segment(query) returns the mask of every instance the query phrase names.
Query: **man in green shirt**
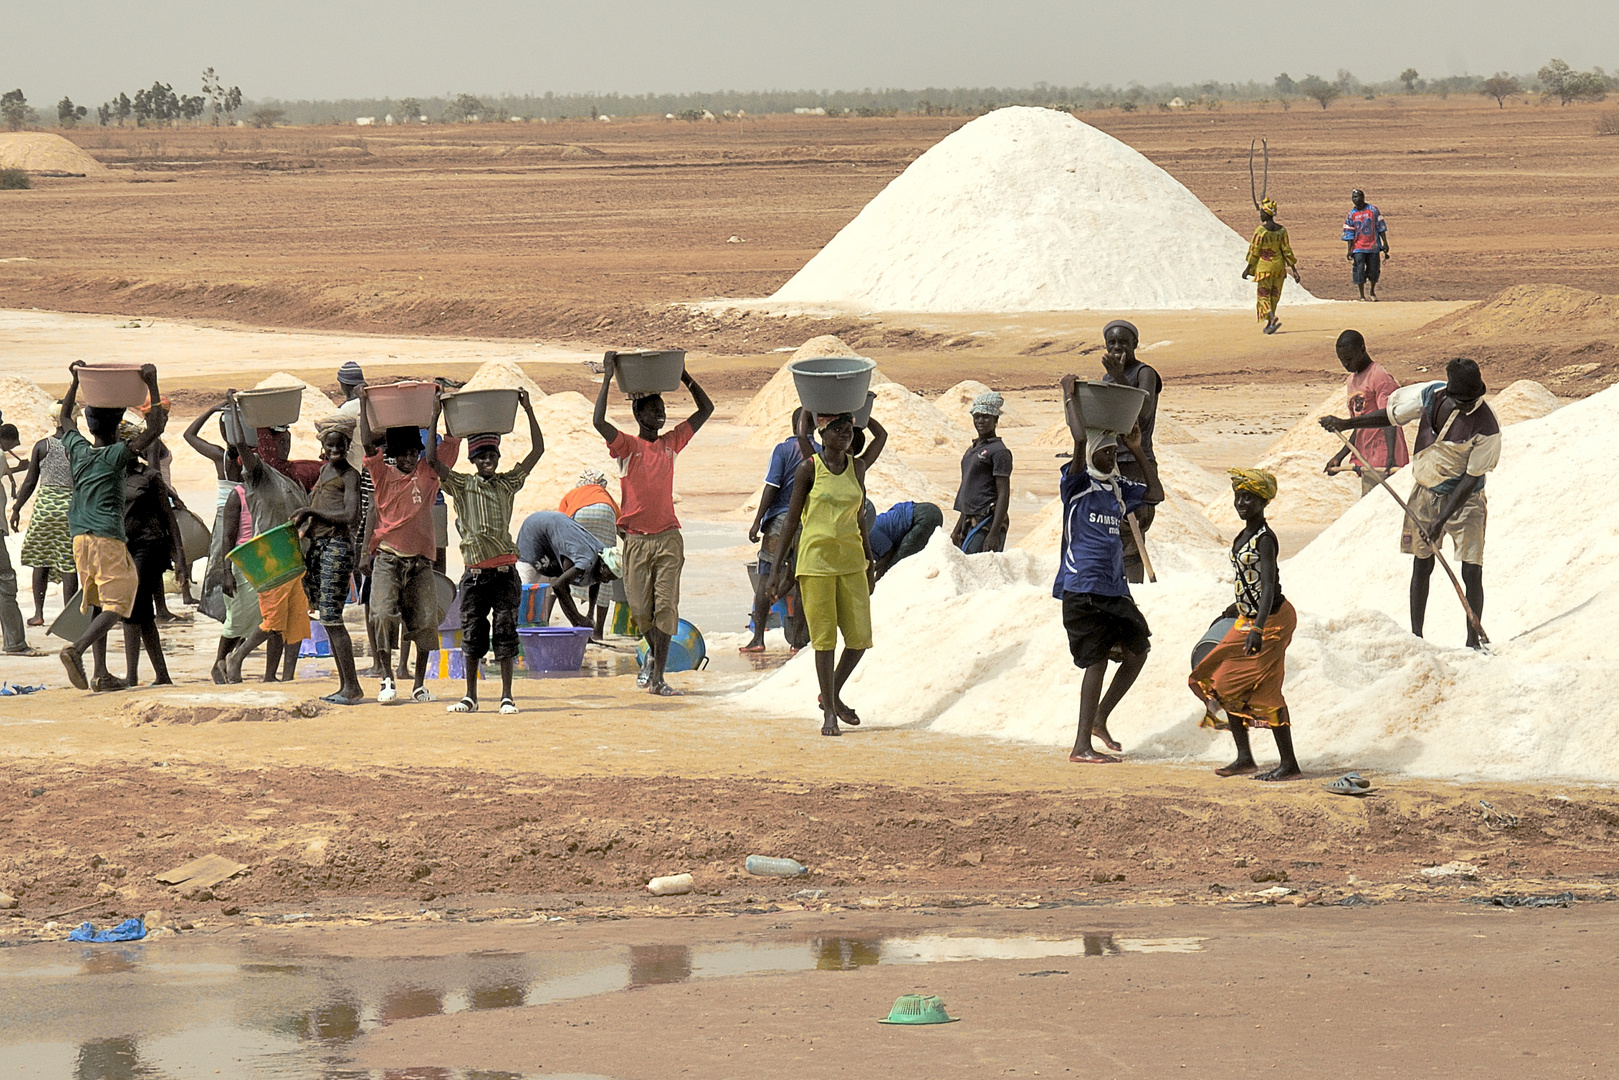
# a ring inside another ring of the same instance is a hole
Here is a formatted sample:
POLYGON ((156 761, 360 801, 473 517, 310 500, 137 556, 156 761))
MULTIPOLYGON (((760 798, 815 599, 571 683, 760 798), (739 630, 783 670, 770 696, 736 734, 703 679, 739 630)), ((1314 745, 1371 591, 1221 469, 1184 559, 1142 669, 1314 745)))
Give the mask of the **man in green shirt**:
POLYGON ((93 617, 81 639, 61 649, 59 656, 73 685, 82 690, 93 688, 83 668, 82 655, 87 647, 93 651, 96 691, 124 689, 126 685, 111 675, 106 666, 106 636, 115 622, 131 615, 138 585, 137 570, 127 548, 124 522, 126 477, 146 449, 155 443, 167 425, 167 414, 161 403, 156 367, 148 363, 140 369, 152 401, 143 431, 125 444, 117 439, 124 408, 87 407, 85 413, 93 444, 78 431, 73 418, 82 359, 70 364, 71 383, 59 410, 58 431, 75 482, 67 516, 83 597, 83 611, 93 617))
POLYGON ((475 470, 472 474, 454 472, 438 459, 436 430, 442 402, 435 408, 434 437, 428 440, 427 460, 455 507, 465 569, 459 589, 467 694, 446 709, 452 714, 478 711, 478 666, 492 645, 502 673, 501 714, 517 714, 512 687, 514 663, 518 648, 517 615, 522 589, 516 567, 518 550, 509 532, 515 497, 544 452, 543 435, 526 389, 518 388, 518 396, 529 420, 531 445, 530 453, 510 472, 497 473, 500 457, 498 434, 472 435, 467 442, 468 458, 475 470))

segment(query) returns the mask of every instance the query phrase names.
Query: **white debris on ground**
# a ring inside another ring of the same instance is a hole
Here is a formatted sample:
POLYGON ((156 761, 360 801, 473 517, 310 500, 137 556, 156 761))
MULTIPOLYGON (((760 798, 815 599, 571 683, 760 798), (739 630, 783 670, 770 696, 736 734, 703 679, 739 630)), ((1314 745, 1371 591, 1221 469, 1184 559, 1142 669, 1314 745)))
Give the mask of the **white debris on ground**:
MULTIPOLYGON (((1587 499, 1578 514, 1554 514, 1547 478, 1604 475, 1619 414, 1619 388, 1612 388, 1545 417, 1508 427, 1500 466, 1489 476, 1484 622, 1495 642, 1489 656, 1461 648, 1464 618, 1441 571, 1434 572, 1426 641, 1410 635, 1407 622, 1409 559, 1397 551, 1401 512, 1387 496, 1362 499, 1281 569, 1283 590, 1300 612, 1300 624, 1288 657, 1287 691, 1301 763, 1308 769, 1360 768, 1446 778, 1619 780, 1619 741, 1614 740, 1619 662, 1610 646, 1619 630, 1619 508, 1587 499)), ((876 642, 850 681, 847 696, 869 727, 905 726, 1061 747, 1073 740, 1080 678, 1069 657, 1058 603, 1050 595, 1056 554, 1023 551, 963 557, 939 534, 926 551, 892 569, 872 597, 876 642)), ((1230 737, 1197 728, 1202 709, 1186 687, 1190 649, 1232 597, 1223 541, 1195 551, 1165 535, 1152 548, 1162 567, 1158 584, 1131 587, 1154 632, 1154 652, 1111 727, 1134 759, 1226 760, 1230 737)), ((813 658, 806 653, 731 700, 742 709, 804 723, 816 722, 813 658)), ((1260 755, 1274 752, 1265 733, 1255 733, 1260 755)))
MULTIPOLYGON (((860 214, 770 298, 776 304, 913 312, 986 312, 1161 309, 1240 309, 1252 307, 1255 286, 1241 278, 1248 243, 1168 173, 1122 142, 1061 111, 1010 106, 973 120, 929 149, 862 209, 860 214)), ((1303 288, 1288 280, 1283 305, 1316 302, 1303 288)))

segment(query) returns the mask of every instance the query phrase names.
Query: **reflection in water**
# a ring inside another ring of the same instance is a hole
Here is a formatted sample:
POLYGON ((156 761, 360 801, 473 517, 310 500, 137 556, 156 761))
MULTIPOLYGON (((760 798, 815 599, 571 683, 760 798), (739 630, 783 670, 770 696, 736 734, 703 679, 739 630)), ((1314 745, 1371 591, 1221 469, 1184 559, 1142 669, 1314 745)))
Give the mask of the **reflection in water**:
POLYGON ((442 992, 438 990, 413 987, 393 990, 385 996, 381 1004, 380 1017, 383 1021, 395 1021, 441 1014, 444 1010, 442 992))
POLYGON ((630 946, 629 951, 629 983, 633 986, 676 983, 690 978, 692 973, 691 949, 681 945, 656 945, 652 946, 630 946))
POLYGON ((326 1041, 348 1041, 359 1035, 361 1030, 361 1010, 358 1002, 350 999, 333 1001, 318 1006, 308 1012, 304 1035, 326 1041))
POLYGON ((879 938, 870 940, 835 937, 816 940, 812 945, 812 950, 815 955, 815 967, 819 970, 851 970, 858 967, 875 966, 880 962, 881 946, 879 938))
POLYGON ((1083 934, 1082 939, 1085 956, 1101 956, 1107 954, 1115 954, 1121 951, 1114 943, 1113 934, 1083 934))
POLYGON ((75 1063, 75 1080, 136 1080, 139 1064, 135 1040, 128 1038, 115 1038, 87 1042, 81 1045, 75 1063))
POLYGON ((83 952, 82 973, 88 975, 102 975, 124 973, 135 971, 139 957, 131 951, 123 949, 102 951, 87 950, 83 952))
POLYGON ((469 989, 468 994, 468 1007, 474 1010, 495 1009, 524 1005, 526 986, 514 983, 509 983, 469 989))

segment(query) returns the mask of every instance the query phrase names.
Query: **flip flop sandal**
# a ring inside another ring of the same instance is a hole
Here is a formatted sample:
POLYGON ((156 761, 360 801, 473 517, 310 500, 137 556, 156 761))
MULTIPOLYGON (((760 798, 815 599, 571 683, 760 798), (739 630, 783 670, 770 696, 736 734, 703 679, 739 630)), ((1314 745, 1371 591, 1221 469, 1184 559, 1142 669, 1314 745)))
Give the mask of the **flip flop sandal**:
POLYGON ((738 648, 739 653, 749 654, 756 653, 763 653, 767 651, 765 645, 745 645, 738 648))
POLYGON ((1333 793, 1344 795, 1365 795, 1371 790, 1371 784, 1357 773, 1349 773, 1325 785, 1326 789, 1333 793))
POLYGON ((31 647, 15 651, 7 651, 4 655, 9 657, 26 658, 34 658, 43 657, 47 655, 45 651, 31 647))
POLYGON ((665 697, 682 696, 682 692, 665 683, 653 688, 649 688, 649 692, 655 696, 665 697))
POLYGON ((477 713, 479 706, 478 701, 470 697, 464 697, 458 701, 446 707, 446 713, 458 714, 477 713))
POLYGON ((412 700, 417 703, 429 703, 436 700, 435 696, 424 687, 420 687, 413 690, 411 696, 412 700))
POLYGON ((334 692, 333 694, 327 695, 320 698, 321 701, 326 703, 345 706, 351 706, 359 704, 362 699, 353 699, 345 697, 338 693, 334 692))
POLYGON ((519 709, 512 698, 503 698, 499 710, 501 714, 512 715, 519 713, 519 709))

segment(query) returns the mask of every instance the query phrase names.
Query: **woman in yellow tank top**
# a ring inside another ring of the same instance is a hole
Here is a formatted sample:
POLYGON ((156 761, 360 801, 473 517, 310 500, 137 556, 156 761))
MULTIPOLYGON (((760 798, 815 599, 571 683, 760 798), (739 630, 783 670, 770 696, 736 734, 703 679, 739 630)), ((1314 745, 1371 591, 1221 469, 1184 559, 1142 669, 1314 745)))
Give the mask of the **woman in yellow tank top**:
MULTIPOLYGON (((797 432, 804 459, 797 468, 782 549, 797 541, 796 579, 815 657, 823 716, 822 735, 839 736, 839 720, 852 726, 860 724, 859 716, 840 699, 841 689, 872 642, 870 599, 875 567, 870 555, 864 481, 866 469, 877 459, 887 435, 876 419, 870 420, 871 443, 859 458, 850 451, 857 437, 851 413, 815 417, 821 432, 822 451, 815 453, 809 441, 809 418, 801 417, 797 432), (834 656, 840 629, 845 643, 841 661, 834 656)), ((769 591, 774 600, 790 590, 785 571, 790 561, 781 558, 769 591)))

